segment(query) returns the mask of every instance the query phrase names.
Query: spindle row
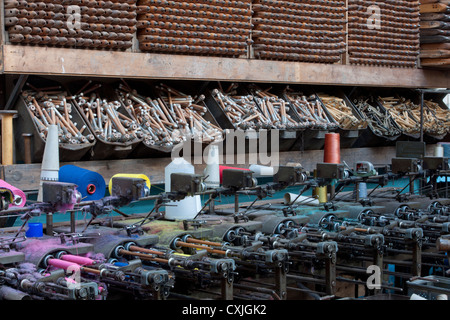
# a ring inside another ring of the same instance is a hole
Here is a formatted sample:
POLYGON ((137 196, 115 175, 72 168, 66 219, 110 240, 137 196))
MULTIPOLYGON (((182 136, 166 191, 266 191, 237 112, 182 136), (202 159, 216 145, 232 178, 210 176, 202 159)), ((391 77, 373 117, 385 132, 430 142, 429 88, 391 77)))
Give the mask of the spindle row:
POLYGON ((139 46, 141 51, 149 52, 176 53, 226 56, 239 57, 247 54, 247 46, 251 44, 250 35, 252 26, 251 21, 251 0, 239 1, 162 1, 138 0, 137 12, 139 17, 137 22, 139 46))
POLYGON ((252 33, 253 46, 255 57, 262 59, 289 60, 307 62, 336 63, 340 61, 342 55, 345 51, 345 36, 346 10, 344 1, 306 1, 301 3, 292 1, 255 0, 253 4, 254 15, 252 21, 255 27, 252 33))
POLYGON ((135 0, 92 1, 88 0, 79 1, 73 0, 58 0, 50 2, 35 0, 5 0, 5 26, 8 32, 8 38, 11 43, 65 47, 98 49, 123 50, 131 47, 136 27, 136 7, 135 0))
POLYGON ((368 65, 390 67, 398 67, 413 68, 417 66, 417 61, 419 53, 419 1, 381 1, 359 0, 348 0, 348 50, 349 60, 350 64, 368 65))

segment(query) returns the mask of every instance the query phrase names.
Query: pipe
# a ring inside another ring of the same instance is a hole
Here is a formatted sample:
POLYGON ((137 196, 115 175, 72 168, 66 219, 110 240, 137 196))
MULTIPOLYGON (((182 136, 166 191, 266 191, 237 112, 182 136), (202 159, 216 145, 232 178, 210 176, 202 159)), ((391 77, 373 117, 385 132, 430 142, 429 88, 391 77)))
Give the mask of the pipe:
POLYGON ((121 255, 127 255, 136 256, 144 260, 159 262, 167 264, 169 263, 169 260, 167 259, 158 258, 150 256, 147 254, 129 251, 127 250, 122 249, 117 252, 121 255))
POLYGON ((166 253, 154 250, 143 248, 136 246, 131 245, 128 249, 130 251, 135 251, 145 253, 160 255, 160 256, 164 256, 165 254, 166 253))
POLYGON ((220 247, 223 245, 220 243, 214 242, 202 240, 192 238, 188 237, 185 241, 188 243, 200 244, 212 246, 220 247))
POLYGON ((221 254, 222 255, 226 255, 226 251, 222 250, 219 250, 208 247, 201 245, 197 245, 180 241, 176 241, 175 245, 185 247, 197 249, 203 249, 211 253, 221 254))
POLYGON ((21 300, 32 300, 32 298, 27 294, 23 292, 13 288, 6 286, 0 286, 0 300, 16 300, 14 301, 21 300))

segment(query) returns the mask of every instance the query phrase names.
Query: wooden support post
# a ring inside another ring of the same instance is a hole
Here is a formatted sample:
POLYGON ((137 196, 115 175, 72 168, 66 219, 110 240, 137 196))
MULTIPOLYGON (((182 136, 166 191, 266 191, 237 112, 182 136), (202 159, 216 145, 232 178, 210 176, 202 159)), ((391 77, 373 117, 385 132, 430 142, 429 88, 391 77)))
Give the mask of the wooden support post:
POLYGON ((2 135, 2 165, 12 165, 14 161, 14 142, 13 123, 13 119, 17 112, 16 110, 1 110, 0 112, 2 131, 1 129, 2 135))
POLYGON ((24 163, 27 164, 31 164, 32 162, 32 144, 31 139, 33 135, 32 133, 24 133, 22 134, 24 146, 24 163))

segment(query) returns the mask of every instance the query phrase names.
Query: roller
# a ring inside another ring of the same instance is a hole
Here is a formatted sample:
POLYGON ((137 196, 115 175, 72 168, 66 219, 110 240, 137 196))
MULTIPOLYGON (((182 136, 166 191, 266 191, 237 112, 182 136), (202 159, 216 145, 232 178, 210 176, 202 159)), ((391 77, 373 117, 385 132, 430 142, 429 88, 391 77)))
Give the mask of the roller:
POLYGON ((318 197, 319 204, 320 203, 326 203, 328 200, 327 191, 327 187, 325 186, 321 187, 317 187, 316 190, 315 190, 318 197))
POLYGON ((65 261, 75 263, 79 265, 91 265, 95 264, 95 261, 92 259, 75 255, 68 254, 62 253, 58 258, 65 261))
POLYGON ((311 197, 302 196, 298 196, 298 194, 292 193, 286 193, 283 198, 284 200, 284 204, 289 205, 294 203, 292 203, 295 199, 295 204, 300 203, 306 205, 316 206, 319 205, 319 201, 318 200, 311 197))
POLYGON ((77 166, 71 165, 63 165, 59 170, 59 181, 64 182, 73 183, 77 185, 77 190, 81 193, 83 201, 95 200, 99 200, 105 196, 106 186, 104 178, 100 174, 96 172, 85 169, 77 166))
POLYGON ((265 234, 285 234, 287 228, 289 229, 295 226, 295 222, 292 219, 284 217, 277 217, 275 216, 265 220, 263 223, 261 231, 265 234))
POLYGON ((12 301, 25 300, 32 300, 32 298, 27 294, 19 290, 6 286, 1 286, 0 289, 0 300, 8 300, 12 301))
POLYGON ((438 251, 445 251, 450 252, 450 239, 444 238, 442 237, 438 239, 436 243, 436 247, 438 251))
POLYGON ((385 208, 385 212, 389 214, 398 214, 398 212, 408 210, 417 210, 421 208, 421 203, 419 202, 407 202, 401 203, 396 201, 393 201, 389 202, 384 202, 383 205, 385 208))
POLYGON ((54 266, 53 267, 66 270, 71 269, 75 271, 76 270, 80 270, 80 265, 79 265, 76 263, 59 259, 49 258, 50 259, 46 259, 46 263, 50 266, 54 266))
POLYGON ((334 228, 336 227, 335 222, 337 218, 335 214, 329 212, 323 211, 318 211, 316 212, 315 212, 309 216, 309 224, 315 225, 319 225, 320 227, 325 229, 334 228))
POLYGON ((348 214, 346 218, 358 220, 363 216, 366 214, 371 212, 375 214, 382 214, 386 212, 384 207, 382 206, 364 206, 354 203, 356 204, 349 205, 345 205, 339 206, 339 209, 344 210, 348 212, 348 214))

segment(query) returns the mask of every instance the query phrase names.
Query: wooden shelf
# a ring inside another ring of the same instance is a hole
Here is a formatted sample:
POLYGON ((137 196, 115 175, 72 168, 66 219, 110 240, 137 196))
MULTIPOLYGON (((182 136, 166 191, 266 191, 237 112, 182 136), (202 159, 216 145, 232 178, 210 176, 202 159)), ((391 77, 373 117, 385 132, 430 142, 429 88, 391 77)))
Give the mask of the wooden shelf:
POLYGON ((176 80, 237 81, 244 82, 295 83, 321 85, 333 85, 379 87, 432 88, 450 88, 450 72, 443 70, 410 69, 361 66, 334 64, 304 63, 236 58, 227 58, 213 57, 123 52, 15 45, 3 44, 2 49, 2 74, 34 74, 43 75, 122 78, 176 80))

